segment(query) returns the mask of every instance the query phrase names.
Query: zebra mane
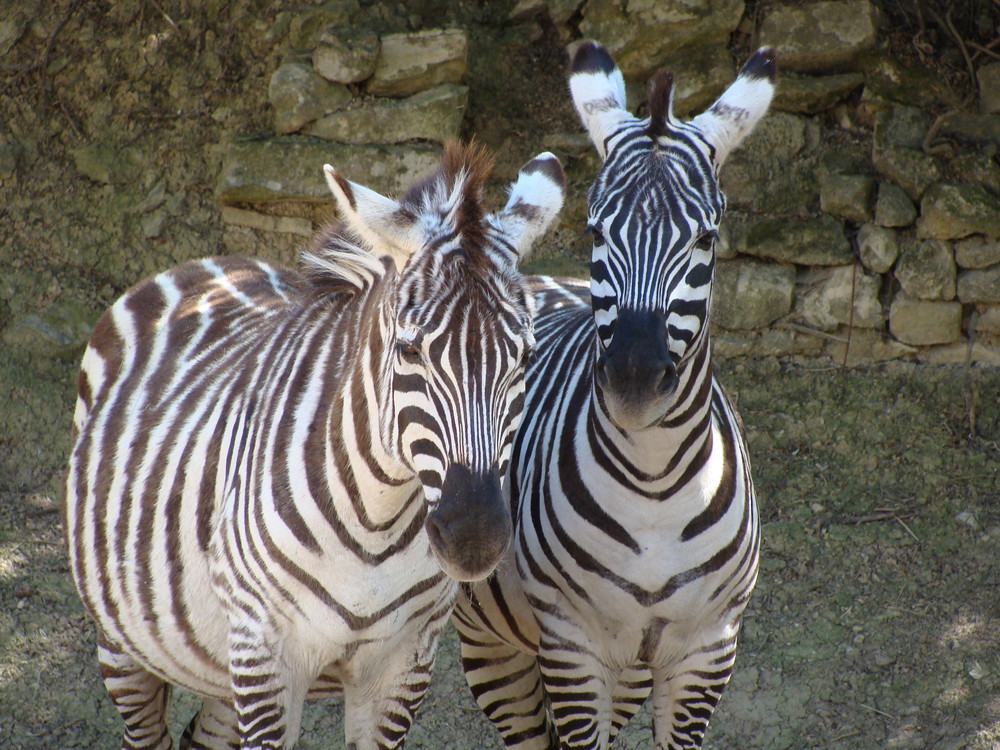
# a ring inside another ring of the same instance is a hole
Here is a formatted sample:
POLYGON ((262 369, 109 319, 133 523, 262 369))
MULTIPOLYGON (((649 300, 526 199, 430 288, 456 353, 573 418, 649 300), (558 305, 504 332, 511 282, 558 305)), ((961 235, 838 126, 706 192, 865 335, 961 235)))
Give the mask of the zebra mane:
POLYGON ((647 132, 649 136, 655 140, 659 136, 668 135, 670 127, 675 123, 672 110, 673 88, 673 72, 661 70, 656 73, 651 81, 649 103, 649 123, 647 132))
POLYGON ((457 202, 451 210, 454 223, 454 231, 462 237, 461 245, 470 259, 482 266, 486 259, 478 249, 484 247, 485 241, 484 210, 482 204, 483 186, 493 170, 495 159, 486 147, 474 142, 464 145, 456 141, 447 141, 445 145, 441 165, 434 174, 410 188, 400 200, 401 207, 415 216, 437 210, 449 204, 449 197, 457 190, 457 202))
POLYGON ((340 291, 347 287, 361 291, 369 288, 386 273, 382 262, 362 246, 360 239, 355 237, 343 222, 333 221, 315 236, 309 248, 301 253, 300 260, 301 269, 307 280, 315 287, 328 291, 340 291))

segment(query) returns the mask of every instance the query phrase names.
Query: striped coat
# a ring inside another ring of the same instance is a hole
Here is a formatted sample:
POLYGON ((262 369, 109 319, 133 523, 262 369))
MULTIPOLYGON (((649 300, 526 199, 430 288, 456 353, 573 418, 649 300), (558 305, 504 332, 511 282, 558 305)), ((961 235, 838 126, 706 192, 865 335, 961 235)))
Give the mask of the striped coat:
POLYGON ((452 609, 457 581, 488 576, 510 540, 510 520, 499 487, 523 404, 523 365, 532 343, 532 300, 514 266, 562 205, 562 172, 555 158, 543 154, 524 167, 504 210, 486 215, 480 196, 491 162, 479 148, 449 145, 438 173, 394 201, 345 180, 328 166, 326 175, 345 221, 319 236, 295 273, 234 256, 191 262, 138 284, 126 293, 98 323, 80 369, 73 449, 66 481, 64 519, 73 577, 100 633, 99 660, 107 688, 125 723, 124 748, 170 748, 165 719, 167 683, 180 685, 206 696, 180 743, 182 747, 285 748, 294 745, 304 698, 343 691, 347 705, 345 733, 353 749, 399 747, 428 683, 439 633, 452 609))
POLYGON ((535 280, 537 353, 529 369, 524 421, 515 439, 508 479, 516 534, 512 550, 491 580, 467 585, 455 615, 467 679, 480 706, 511 748, 608 748, 624 725, 650 697, 657 750, 698 748, 733 667, 740 619, 757 579, 759 523, 742 426, 711 365, 709 327, 715 236, 725 206, 716 175, 725 157, 765 113, 773 90, 773 52, 763 49, 748 62, 737 81, 706 112, 690 121, 677 120, 670 111, 671 76, 661 73, 653 79, 649 118, 637 119, 625 110, 623 78, 603 46, 585 41, 575 53, 569 84, 578 112, 604 162, 588 196, 588 228, 594 239, 590 283, 547 279, 535 280))

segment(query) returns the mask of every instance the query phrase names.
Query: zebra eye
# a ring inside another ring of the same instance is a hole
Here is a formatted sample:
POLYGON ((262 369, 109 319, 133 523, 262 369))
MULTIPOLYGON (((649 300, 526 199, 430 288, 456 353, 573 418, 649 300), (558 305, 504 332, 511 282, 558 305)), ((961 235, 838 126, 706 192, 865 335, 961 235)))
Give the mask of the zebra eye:
POLYGON ((592 235, 594 244, 597 245, 602 245, 606 244, 605 238, 598 228, 589 223, 584 232, 592 235))
POLYGON ((705 251, 709 251, 717 238, 718 234, 715 230, 707 231, 700 235, 694 244, 699 249, 705 251))
POLYGON ((397 351, 403 360, 412 363, 420 362, 421 357, 421 350, 417 342, 409 340, 402 340, 397 343, 397 351))

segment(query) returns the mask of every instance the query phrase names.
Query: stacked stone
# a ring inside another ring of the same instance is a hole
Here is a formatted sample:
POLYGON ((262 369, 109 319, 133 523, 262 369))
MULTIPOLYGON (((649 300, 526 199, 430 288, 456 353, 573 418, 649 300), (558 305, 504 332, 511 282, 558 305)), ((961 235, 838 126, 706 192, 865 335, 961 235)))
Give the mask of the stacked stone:
POLYGON ((217 188, 226 222, 264 230, 310 235, 314 221, 308 216, 274 216, 274 211, 303 214, 294 204, 326 204, 330 199, 320 168, 329 162, 354 180, 391 195, 437 165, 441 142, 458 137, 468 98, 468 87, 460 83, 466 72, 468 41, 462 29, 432 29, 413 32, 379 34, 358 24, 363 14, 357 0, 335 0, 290 20, 287 52, 271 76, 268 91, 275 138, 232 143, 227 147, 217 188))
MULTIPOLYGON (((726 164, 720 177, 731 206, 720 239, 713 318, 717 351, 723 355, 828 355, 851 364, 905 357, 941 362, 1000 362, 1000 167, 994 158, 1000 145, 1000 62, 979 67, 980 113, 967 113, 948 84, 923 67, 894 59, 880 42, 879 16, 873 0, 782 0, 748 15, 743 0, 633 0, 519 0, 507 20, 526 38, 539 37, 554 25, 567 43, 582 37, 600 40, 615 56, 626 77, 630 106, 641 111, 651 73, 663 67, 675 71, 674 110, 683 117, 702 111, 733 79, 738 67, 730 49, 733 39, 777 47, 779 88, 770 115, 726 164)), ((390 194, 435 165, 440 141, 458 134, 468 98, 464 77, 469 44, 463 30, 443 28, 404 33, 365 31, 359 0, 332 0, 287 22, 287 52, 272 74, 269 91, 274 137, 227 145, 218 186, 224 217, 230 224, 305 235, 330 208, 319 165, 329 161, 357 180, 390 194)), ((537 144, 565 157, 571 184, 587 184, 598 166, 575 118, 537 144)), ((585 248, 564 237, 560 246, 539 248, 539 256, 566 263, 558 272, 585 272, 585 248)), ((562 216, 566 225, 583 225, 585 190, 570 195, 562 216)))
POLYGON ((980 77, 983 113, 935 118, 927 111, 955 105, 948 90, 879 52, 876 46, 876 10, 868 0, 835 0, 770 7, 759 28, 760 43, 776 46, 781 74, 773 113, 723 170, 723 185, 735 207, 721 247, 714 321, 719 330, 717 349, 724 354, 827 354, 850 363, 908 357, 938 362, 1000 362, 1000 201, 993 195, 1000 186, 1000 171, 991 158, 1000 142, 1000 70, 990 86, 988 65, 980 77), (837 127, 827 128, 811 114, 823 111, 836 117, 837 127), (854 105, 842 101, 864 86, 854 105), (941 137, 948 138, 946 149, 937 148, 941 137))

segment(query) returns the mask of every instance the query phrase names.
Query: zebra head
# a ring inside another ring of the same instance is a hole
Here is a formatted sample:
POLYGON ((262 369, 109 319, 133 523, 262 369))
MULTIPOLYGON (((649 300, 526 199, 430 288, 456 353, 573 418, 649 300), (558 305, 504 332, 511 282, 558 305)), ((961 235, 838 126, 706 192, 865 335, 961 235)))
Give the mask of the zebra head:
POLYGON ((726 203, 718 184, 718 171, 728 154, 748 135, 767 110, 774 90, 774 51, 764 47, 753 55, 734 82, 707 111, 686 122, 672 114, 672 74, 661 70, 652 80, 648 118, 638 119, 626 110, 623 76, 606 49, 593 41, 580 44, 572 61, 569 86, 578 113, 604 163, 588 195, 588 229, 593 235, 591 290, 598 342, 598 357, 595 367, 595 387, 613 422, 623 430, 643 429, 658 423, 668 411, 685 365, 707 344, 716 233, 726 203))
POLYGON ((516 266, 562 207, 565 181, 561 165, 552 154, 543 153, 522 167, 503 210, 488 215, 482 207, 482 190, 493 160, 481 147, 448 144, 439 171, 396 201, 345 180, 328 168, 327 179, 349 226, 378 252, 393 256, 397 269, 390 301, 384 312, 385 342, 382 372, 384 392, 391 394, 379 411, 383 445, 416 475, 427 503, 425 526, 435 556, 443 571, 456 580, 478 580, 489 575, 508 546, 512 534, 510 513, 500 487, 524 401, 524 365, 533 344, 533 301, 516 266))

